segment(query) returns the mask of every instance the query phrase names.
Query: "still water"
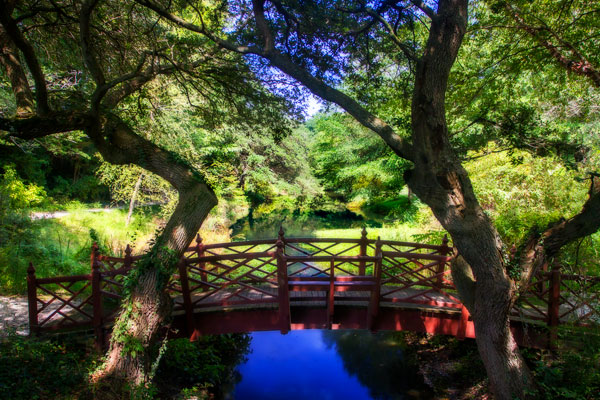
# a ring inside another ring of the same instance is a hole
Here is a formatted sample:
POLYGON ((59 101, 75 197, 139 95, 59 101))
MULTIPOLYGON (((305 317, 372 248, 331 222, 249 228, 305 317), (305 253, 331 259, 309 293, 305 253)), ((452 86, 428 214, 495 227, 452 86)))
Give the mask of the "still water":
POLYGON ((239 381, 236 386, 233 395, 234 399, 286 399, 290 400, 301 399, 401 399, 430 398, 428 391, 414 364, 404 355, 402 335, 398 333, 382 333, 374 334, 364 331, 345 331, 305 330, 289 332, 286 336, 276 332, 257 332, 251 334, 250 352, 247 356, 247 361, 237 367, 239 381))

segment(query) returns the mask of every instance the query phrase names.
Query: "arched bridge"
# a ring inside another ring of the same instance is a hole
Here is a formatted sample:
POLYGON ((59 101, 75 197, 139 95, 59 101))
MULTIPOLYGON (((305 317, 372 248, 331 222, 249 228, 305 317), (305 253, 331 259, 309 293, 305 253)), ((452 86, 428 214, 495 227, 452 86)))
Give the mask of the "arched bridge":
MULTIPOLYGON (((267 330, 335 329, 406 330, 473 338, 475 334, 471 318, 459 299, 449 272, 452 250, 446 238, 438 245, 368 239, 365 229, 359 239, 333 238, 286 238, 282 229, 277 239, 211 244, 203 244, 198 236, 195 245, 188 248, 168 286, 168 290, 174 300, 173 325, 193 339, 199 335, 267 330)), ((86 275, 48 278, 37 278, 31 264, 28 273, 28 290, 31 332, 42 332, 62 329, 93 328, 99 344, 106 341, 105 335, 115 317, 123 287, 122 281, 141 256, 132 256, 128 246, 123 258, 101 255, 94 246, 91 256, 91 273, 86 275)), ((599 302, 600 278, 561 274, 558 269, 538 273, 512 310, 511 325, 517 340, 523 345, 546 346, 549 330, 536 328, 554 327, 562 323, 585 325, 600 322, 599 302)))

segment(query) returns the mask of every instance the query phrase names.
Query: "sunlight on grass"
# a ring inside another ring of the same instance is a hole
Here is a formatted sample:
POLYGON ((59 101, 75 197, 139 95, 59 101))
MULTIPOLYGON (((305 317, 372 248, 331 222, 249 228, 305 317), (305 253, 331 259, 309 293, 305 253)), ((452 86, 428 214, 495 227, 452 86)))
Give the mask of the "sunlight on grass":
POLYGON ((135 213, 129 226, 125 226, 127 210, 116 210, 109 212, 88 212, 80 209, 70 210, 70 215, 59 218, 33 221, 28 223, 29 229, 23 230, 21 235, 16 235, 12 246, 0 248, 0 293, 10 294, 23 293, 26 289, 26 272, 29 262, 33 263, 38 277, 49 277, 90 273, 90 252, 93 241, 97 241, 102 253, 112 255, 122 255, 127 244, 131 244, 135 254, 144 252, 157 226, 154 216, 141 212, 135 213))
MULTIPOLYGON (((412 235, 421 235, 426 233, 429 231, 421 227, 408 224, 401 224, 403 225, 384 226, 380 228, 367 228, 367 239, 376 239, 380 236, 382 240, 387 240, 406 241, 411 242, 416 241, 412 235)), ((361 237, 362 228, 352 228, 350 229, 321 229, 314 231, 316 237, 323 238, 346 238, 357 239, 361 237)))

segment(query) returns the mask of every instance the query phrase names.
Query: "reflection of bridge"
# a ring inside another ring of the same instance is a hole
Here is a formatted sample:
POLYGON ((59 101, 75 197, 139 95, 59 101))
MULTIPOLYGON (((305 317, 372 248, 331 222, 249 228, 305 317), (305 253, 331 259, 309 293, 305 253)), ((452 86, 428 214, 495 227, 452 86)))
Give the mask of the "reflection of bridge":
MULTIPOLYGON (((198 236, 195 246, 188 248, 168 286, 168 290, 174 300, 173 325, 192 338, 205 334, 274 330, 286 332, 292 329, 344 329, 407 330, 473 338, 475 334, 470 316, 459 300, 450 276, 448 266, 451 250, 445 238, 441 246, 381 240, 368 240, 364 229, 360 239, 286 238, 281 230, 277 239, 203 245, 198 236)), ((95 247, 91 255, 92 273, 86 275, 37 279, 32 265, 28 272, 28 288, 31 332, 39 332, 80 327, 94 328, 98 343, 104 342, 104 333, 114 319, 122 293, 122 280, 140 257, 132 255, 128 247, 124 258, 101 256, 95 247)), ((557 269, 538 274, 513 308, 511 325, 516 337, 522 344, 545 346, 547 334, 535 327, 547 325, 552 327, 566 322, 584 325, 600 321, 599 305, 600 278, 561 274, 557 269)))

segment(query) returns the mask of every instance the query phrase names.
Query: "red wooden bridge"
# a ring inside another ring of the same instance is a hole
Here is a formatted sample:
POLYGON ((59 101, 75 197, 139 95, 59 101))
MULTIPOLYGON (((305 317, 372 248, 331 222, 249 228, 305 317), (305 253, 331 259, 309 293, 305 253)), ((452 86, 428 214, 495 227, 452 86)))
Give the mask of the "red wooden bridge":
MULTIPOLYGON (((267 330, 334 329, 405 330, 474 338, 473 322, 459 299, 451 278, 448 264, 451 260, 452 249, 445 238, 440 245, 368 239, 364 228, 360 239, 306 238, 287 238, 281 229, 277 239, 211 244, 204 244, 198 236, 195 245, 187 249, 167 288, 174 301, 172 325, 192 339, 199 335, 267 330)), ((128 246, 123 258, 101 255, 94 245, 91 256, 91 274, 37 279, 33 265, 28 270, 29 321, 32 333, 81 328, 94 329, 98 344, 104 343, 122 296, 124 278, 141 257, 132 255, 128 246)), ((522 345, 547 346, 550 328, 563 324, 587 325, 600 323, 600 278, 563 274, 556 268, 537 275, 512 310, 511 325, 516 338, 522 345)))

